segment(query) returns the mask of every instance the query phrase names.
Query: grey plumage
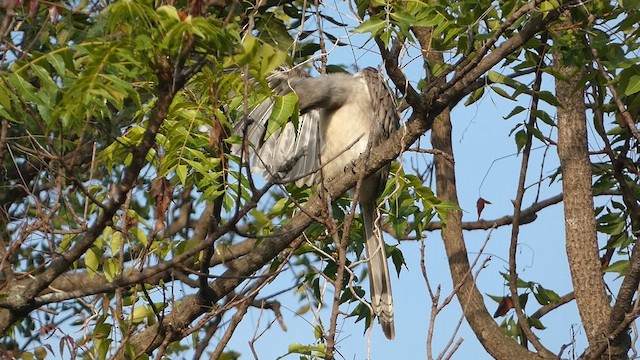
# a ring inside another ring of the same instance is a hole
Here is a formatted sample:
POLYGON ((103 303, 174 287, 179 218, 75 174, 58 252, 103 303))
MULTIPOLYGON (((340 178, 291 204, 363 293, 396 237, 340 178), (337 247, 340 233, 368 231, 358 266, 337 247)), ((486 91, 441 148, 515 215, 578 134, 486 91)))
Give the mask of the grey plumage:
MULTIPOLYGON (((253 147, 252 172, 264 173, 267 178, 276 177, 285 183, 295 181, 297 185, 314 185, 322 177, 330 179, 338 176, 363 153, 387 139, 392 132, 400 126, 394 98, 380 72, 372 68, 367 68, 356 74, 331 74, 313 78, 298 70, 285 70, 276 72, 268 78, 270 86, 278 96, 294 91, 299 99, 300 119, 297 133, 290 121, 283 129, 264 140, 266 125, 275 104, 271 99, 263 102, 251 112, 248 118, 249 123, 241 123, 236 128, 236 133, 244 133, 247 141, 253 147), (291 165, 291 159, 298 159, 291 165)), ((359 200, 366 241, 366 251, 368 260, 372 309, 379 319, 386 337, 390 339, 394 338, 393 306, 389 270, 385 252, 385 245, 379 229, 376 201, 384 189, 389 170, 388 164, 364 179, 360 187, 359 200)), ((239 147, 235 146, 234 152, 239 153, 239 147)))

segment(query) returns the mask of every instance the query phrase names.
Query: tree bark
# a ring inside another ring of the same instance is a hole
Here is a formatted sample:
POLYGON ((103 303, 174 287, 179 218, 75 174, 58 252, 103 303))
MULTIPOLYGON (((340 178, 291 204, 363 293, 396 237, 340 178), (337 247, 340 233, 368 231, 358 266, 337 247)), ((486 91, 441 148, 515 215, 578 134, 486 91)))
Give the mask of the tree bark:
POLYGON ((583 73, 581 69, 573 66, 564 66, 561 52, 554 51, 554 66, 558 73, 556 80, 556 95, 561 105, 557 109, 558 132, 558 150, 562 171, 562 184, 564 196, 565 229, 566 237, 566 248, 578 309, 591 347, 596 346, 605 340, 602 331, 609 318, 610 306, 606 293, 599 256, 593 198, 591 164, 588 156, 586 114, 583 89, 575 89, 583 73))

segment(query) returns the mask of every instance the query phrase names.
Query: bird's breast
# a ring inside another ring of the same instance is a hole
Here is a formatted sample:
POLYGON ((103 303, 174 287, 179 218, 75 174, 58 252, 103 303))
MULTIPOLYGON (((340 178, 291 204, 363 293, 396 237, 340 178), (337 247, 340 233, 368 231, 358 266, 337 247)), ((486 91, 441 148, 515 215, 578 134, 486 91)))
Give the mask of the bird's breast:
POLYGON ((355 101, 346 104, 334 111, 326 111, 322 116, 320 129, 322 138, 323 147, 321 153, 321 159, 323 167, 323 172, 325 176, 332 178, 344 171, 344 168, 359 157, 361 153, 366 151, 370 129, 371 110, 366 107, 370 105, 370 101, 355 101))

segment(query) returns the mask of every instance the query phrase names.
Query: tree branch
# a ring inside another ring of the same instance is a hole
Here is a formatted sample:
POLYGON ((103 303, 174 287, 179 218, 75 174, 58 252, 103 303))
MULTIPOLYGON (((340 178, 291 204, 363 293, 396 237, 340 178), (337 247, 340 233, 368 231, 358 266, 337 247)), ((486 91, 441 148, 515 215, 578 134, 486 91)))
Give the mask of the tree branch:
POLYGON ((531 129, 526 132, 527 136, 526 142, 522 151, 522 159, 516 197, 514 204, 513 223, 510 242, 509 253, 509 287, 516 316, 518 320, 520 328, 524 333, 524 338, 531 342, 538 353, 542 354, 545 357, 554 357, 554 354, 542 345, 531 329, 527 318, 520 303, 517 285, 517 279, 518 281, 516 258, 519 230, 519 220, 521 213, 522 202, 524 197, 527 171, 532 144, 533 134, 531 130, 534 126, 536 121, 535 111, 537 110, 542 79, 542 63, 546 51, 544 47, 541 47, 538 52, 538 63, 536 67, 536 77, 532 88, 533 95, 527 127, 531 129))
POLYGON ((565 197, 564 202, 566 245, 568 259, 577 303, 590 346, 598 346, 603 340, 600 327, 608 321, 610 309, 609 301, 606 294, 599 256, 593 200, 591 163, 588 156, 586 118, 583 90, 575 91, 575 83, 582 77, 582 70, 576 67, 565 67, 561 52, 553 51, 555 68, 559 75, 556 79, 556 96, 563 105, 557 109, 558 125, 558 154, 562 168, 563 178, 562 184, 565 197))

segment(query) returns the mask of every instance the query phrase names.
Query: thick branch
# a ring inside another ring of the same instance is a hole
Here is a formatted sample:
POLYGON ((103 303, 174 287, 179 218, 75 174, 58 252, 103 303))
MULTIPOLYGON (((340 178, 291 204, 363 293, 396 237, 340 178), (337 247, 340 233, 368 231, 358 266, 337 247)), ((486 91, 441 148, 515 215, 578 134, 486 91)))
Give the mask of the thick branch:
MULTIPOLYGON (((168 268, 164 264, 149 267, 143 271, 135 270, 126 270, 121 273, 128 275, 109 283, 99 274, 92 276, 85 272, 73 274, 66 274, 59 277, 51 284, 50 289, 45 290, 40 296, 36 298, 36 303, 40 306, 48 303, 55 302, 97 294, 111 293, 117 289, 126 289, 141 283, 155 285, 164 282, 172 281, 176 277, 175 268, 178 267, 193 271, 197 270, 192 261, 187 261, 168 268), (155 268, 162 266, 163 270, 159 271, 155 268)), ((230 261, 245 255, 251 251, 256 243, 256 239, 248 239, 238 244, 223 248, 212 257, 209 265, 213 266, 230 261)))
POLYGON ((576 91, 575 86, 581 77, 581 69, 564 66, 562 54, 556 51, 554 55, 555 67, 560 77, 556 78, 556 96, 564 106, 558 107, 558 152, 563 174, 563 181, 566 245, 568 259, 578 307, 590 346, 595 346, 603 341, 602 325, 607 323, 610 310, 601 269, 596 232, 596 226, 592 193, 592 177, 591 166, 588 155, 585 105, 583 91, 576 91))
MULTIPOLYGON (((538 212, 550 206, 560 203, 563 198, 563 194, 558 194, 547 199, 531 204, 528 208, 524 209, 520 212, 520 224, 527 224, 533 222, 537 217, 537 212, 538 212)), ((495 227, 510 225, 513 223, 513 216, 509 215, 506 215, 493 220, 485 220, 481 219, 477 221, 462 222, 462 228, 465 230, 488 230, 495 227)), ((426 230, 437 230, 442 228, 441 222, 434 222, 429 224, 426 230)))

